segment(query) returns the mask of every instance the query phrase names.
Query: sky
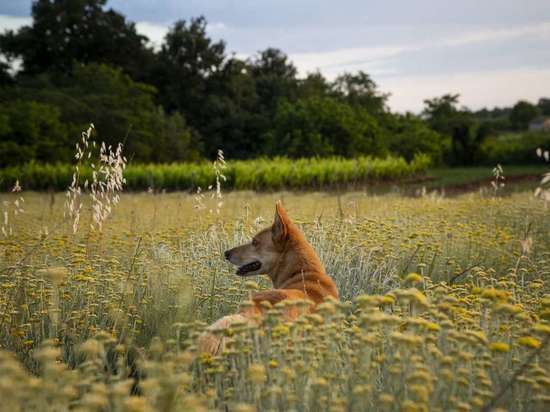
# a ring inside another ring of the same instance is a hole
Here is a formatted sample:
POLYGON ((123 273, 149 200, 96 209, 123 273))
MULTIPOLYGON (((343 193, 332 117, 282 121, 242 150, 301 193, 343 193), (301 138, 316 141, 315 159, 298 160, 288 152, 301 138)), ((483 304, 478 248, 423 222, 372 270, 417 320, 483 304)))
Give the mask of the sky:
MULTIPOLYGON (((153 44, 158 46, 169 27, 177 20, 203 15, 207 18, 210 37, 226 41, 228 51, 246 58, 268 47, 280 48, 289 55, 301 75, 318 70, 331 80, 343 72, 365 71, 370 74, 381 90, 390 94, 389 107, 397 112, 421 112, 424 99, 451 93, 460 93, 461 103, 474 110, 483 107, 509 106, 521 99, 536 102, 540 96, 550 96, 550 0, 257 0, 109 0, 108 6, 121 12, 136 23, 138 31, 148 36, 153 44)), ((0 31, 17 28, 30 22, 31 0, 0 0, 0 31)))

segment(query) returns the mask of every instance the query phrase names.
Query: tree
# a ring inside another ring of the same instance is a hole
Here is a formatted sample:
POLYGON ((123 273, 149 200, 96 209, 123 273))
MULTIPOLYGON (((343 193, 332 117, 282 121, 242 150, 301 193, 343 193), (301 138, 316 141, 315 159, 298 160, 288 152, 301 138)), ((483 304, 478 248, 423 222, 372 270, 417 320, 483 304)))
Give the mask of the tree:
POLYGON ((297 70, 293 64, 289 61, 288 56, 278 49, 272 48, 268 48, 257 55, 249 62, 252 76, 256 84, 256 92, 258 96, 259 110, 269 117, 274 116, 279 102, 282 98, 291 101, 295 100, 297 89, 297 70))
POLYGON ((329 97, 314 97, 307 99, 301 99, 293 103, 286 100, 280 101, 275 120, 275 128, 271 133, 270 154, 297 157, 328 156, 335 155, 349 157, 361 155, 369 155, 378 156, 386 153, 382 132, 376 120, 366 110, 358 110, 345 103, 329 97))
POLYGON ((450 138, 430 128, 427 123, 417 116, 408 113, 404 115, 394 114, 387 114, 385 123, 387 130, 387 141, 388 149, 394 154, 404 157, 407 161, 411 161, 416 155, 421 153, 426 154, 432 159, 433 164, 438 164, 442 163, 444 156, 450 147, 450 138))
POLYGON ((67 75, 75 62, 88 63, 106 63, 120 67, 135 79, 142 79, 154 56, 152 51, 146 47, 147 37, 138 34, 133 23, 127 22, 124 16, 110 9, 104 9, 107 0, 35 0, 32 5, 33 25, 21 27, 17 32, 9 31, 0 36, 0 50, 8 59, 21 58, 23 62, 23 74, 34 75, 50 71, 67 75))
POLYGON ((203 105, 205 123, 201 127, 201 133, 207 140, 204 154, 209 158, 213 158, 216 154, 217 149, 221 148, 229 158, 248 158, 265 154, 265 148, 263 137, 265 130, 266 120, 259 111, 258 97, 256 91, 256 84, 250 73, 250 67, 247 62, 232 57, 225 62, 220 71, 216 72, 209 80, 209 87, 210 91, 203 105))
POLYGON ((4 167, 35 160, 43 161, 55 159, 59 161, 70 161, 72 145, 67 144, 69 140, 66 126, 60 121, 60 111, 54 106, 33 101, 13 100, 8 103, 0 101, 0 167, 4 167))
POLYGON ((355 74, 345 73, 337 77, 332 86, 336 96, 354 106, 360 107, 366 110, 373 115, 379 115, 386 110, 386 102, 389 96, 388 94, 384 94, 379 92, 376 84, 367 73, 360 71, 355 74))
POLYGON ((209 91, 209 79, 220 70, 225 58, 225 45, 224 41, 214 42, 206 34, 207 23, 205 17, 193 18, 188 24, 185 20, 177 21, 165 37, 151 81, 158 88, 160 101, 168 112, 177 110, 186 114, 193 125, 201 124, 200 118, 203 110, 202 105, 209 91))
POLYGON ((475 118, 471 112, 465 109, 458 109, 459 94, 447 94, 440 97, 424 100, 425 106, 423 113, 432 129, 451 138, 451 157, 448 161, 452 164, 472 164, 475 160, 480 146, 486 136, 479 127, 479 123, 475 118))
POLYGON ((451 128, 450 120, 458 114, 458 109, 457 107, 460 95, 458 94, 447 94, 442 96, 424 100, 425 106, 423 114, 427 119, 432 128, 438 132, 450 135, 452 131, 451 128))
MULTIPOLYGON (((36 137, 44 133, 56 142, 55 148, 48 152, 40 149, 40 145, 18 134, 18 130, 24 130, 24 121, 20 120, 17 127, 11 127, 10 140, 20 145, 33 147, 33 151, 27 160, 35 159, 47 162, 70 161, 74 144, 82 131, 92 122, 96 127, 98 139, 114 146, 119 142, 125 143, 125 153, 129 159, 144 162, 166 162, 198 159, 201 148, 198 137, 187 124, 184 117, 178 113, 165 114, 163 110, 158 108, 154 101, 156 90, 151 86, 136 82, 117 68, 95 64, 86 65, 75 64, 70 77, 59 77, 46 74, 38 77, 20 79, 19 86, 8 91, 0 100, 9 106, 12 100, 20 100, 27 104, 36 103, 38 108, 45 106, 54 111, 56 115, 48 114, 48 118, 56 118, 63 126, 64 133, 50 133, 43 127, 36 137)), ((20 109, 20 116, 37 116, 46 109, 30 111, 20 109)))
POLYGON ((0 87, 10 85, 14 84, 13 83, 13 79, 9 72, 9 66, 7 63, 0 61, 0 87))
POLYGON ((550 98, 540 98, 537 105, 542 115, 546 116, 550 116, 550 98))
POLYGON ((270 137, 268 131, 272 129, 278 102, 282 99, 295 99, 297 83, 296 78, 296 69, 287 61, 287 56, 275 49, 268 49, 252 59, 245 61, 232 57, 224 61, 217 70, 210 74, 204 83, 204 99, 200 105, 200 112, 195 118, 199 121, 191 124, 199 130, 205 141, 205 155, 212 158, 218 148, 222 148, 228 156, 235 158, 248 158, 267 154, 266 145, 270 137))
POLYGON ((513 128, 517 130, 526 130, 530 122, 538 116, 540 115, 540 109, 536 106, 526 101, 520 101, 514 105, 510 114, 510 120, 513 128))
POLYGON ((310 73, 303 79, 298 81, 298 94, 299 98, 324 97, 330 95, 331 91, 331 85, 320 72, 313 72, 315 73, 310 73))

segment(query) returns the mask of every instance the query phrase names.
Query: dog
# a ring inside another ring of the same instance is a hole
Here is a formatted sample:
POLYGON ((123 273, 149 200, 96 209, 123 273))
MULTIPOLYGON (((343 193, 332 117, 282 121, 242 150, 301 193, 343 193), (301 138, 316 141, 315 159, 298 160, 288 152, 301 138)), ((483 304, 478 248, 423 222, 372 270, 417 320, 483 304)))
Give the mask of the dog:
MULTIPOLYGON (((273 225, 261 231, 252 238, 251 242, 231 249, 224 252, 225 259, 237 267, 236 274, 243 277, 264 274, 269 276, 273 285, 273 289, 257 292, 251 296, 252 305, 240 310, 240 313, 223 317, 208 327, 206 331, 199 337, 198 346, 199 353, 208 353, 216 355, 223 351, 225 343, 219 332, 235 324, 249 324, 263 315, 264 309, 283 301, 304 300, 311 302, 311 311, 328 297, 338 301, 338 292, 334 281, 326 273, 323 265, 312 247, 296 224, 289 218, 281 202, 277 202, 273 225)), ((284 315, 287 320, 293 320, 301 313, 295 306, 284 311, 284 315)))

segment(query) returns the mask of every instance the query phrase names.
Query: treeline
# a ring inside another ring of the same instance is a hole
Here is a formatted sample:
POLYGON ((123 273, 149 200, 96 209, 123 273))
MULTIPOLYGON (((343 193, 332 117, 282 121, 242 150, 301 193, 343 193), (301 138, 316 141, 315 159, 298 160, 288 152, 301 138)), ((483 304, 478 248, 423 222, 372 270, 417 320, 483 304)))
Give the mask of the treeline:
MULTIPOLYGON (((128 158, 137 163, 187 161, 216 157, 216 149, 223 149, 228 158, 239 159, 282 156, 296 158, 340 156, 344 157, 396 155, 411 160, 418 153, 427 154, 434 163, 469 164, 490 161, 496 148, 503 149, 495 136, 510 131, 524 131, 531 120, 540 115, 550 115, 550 99, 541 99, 537 106, 521 101, 513 108, 474 112, 459 107, 458 95, 449 95, 427 100, 423 115, 392 113, 387 106, 388 95, 382 93, 366 72, 345 73, 330 82, 319 73, 310 73, 304 78, 298 78, 296 68, 281 50, 269 48, 246 60, 242 60, 229 53, 223 41, 215 41, 207 35, 207 21, 202 17, 178 21, 170 29, 159 48, 155 49, 122 14, 106 7, 106 0, 37 0, 32 5, 32 25, 0 35, 0 52, 6 62, 0 64, 0 168, 34 161, 46 163, 71 161, 74 144, 90 121, 95 124, 99 139, 114 144, 123 140, 128 158)), ((548 136, 536 133, 521 149, 529 162, 536 146, 548 146, 548 136)))

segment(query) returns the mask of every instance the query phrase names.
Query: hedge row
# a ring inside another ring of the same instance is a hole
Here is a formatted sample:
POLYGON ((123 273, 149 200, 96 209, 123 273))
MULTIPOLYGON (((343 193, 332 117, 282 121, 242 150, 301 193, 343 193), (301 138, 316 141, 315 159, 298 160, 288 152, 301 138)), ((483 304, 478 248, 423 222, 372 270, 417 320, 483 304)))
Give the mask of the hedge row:
MULTIPOLYGON (((333 158, 315 159, 290 159, 286 158, 260 159, 241 161, 231 161, 223 171, 227 181, 223 182, 224 189, 270 190, 287 189, 321 189, 372 182, 401 179, 423 173, 430 164, 429 157, 419 154, 410 162, 394 157, 379 158, 363 157, 352 159, 333 158)), ((199 187, 205 188, 215 184, 215 172, 211 163, 197 163, 149 164, 133 164, 128 166, 124 172, 127 190, 146 190, 150 188, 157 190, 195 190, 199 187)), ((72 182, 73 166, 65 164, 46 164, 30 163, 25 165, 7 168, 0 171, 0 189, 5 191, 10 189, 17 179, 25 190, 65 190, 72 182)), ((83 179, 91 179, 91 170, 83 167, 82 172, 83 179)))

